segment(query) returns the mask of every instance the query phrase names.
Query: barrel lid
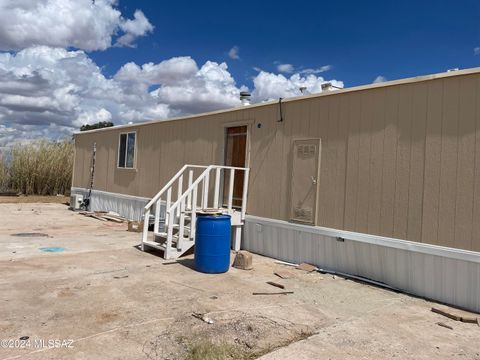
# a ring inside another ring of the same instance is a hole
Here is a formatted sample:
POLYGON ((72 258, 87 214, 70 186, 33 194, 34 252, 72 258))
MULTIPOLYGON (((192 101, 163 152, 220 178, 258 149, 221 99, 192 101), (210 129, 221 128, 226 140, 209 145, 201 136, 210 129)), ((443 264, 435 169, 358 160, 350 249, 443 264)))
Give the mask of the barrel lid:
POLYGON ((199 218, 205 219, 220 220, 230 219, 231 217, 230 215, 224 214, 210 214, 198 213, 197 216, 199 218))

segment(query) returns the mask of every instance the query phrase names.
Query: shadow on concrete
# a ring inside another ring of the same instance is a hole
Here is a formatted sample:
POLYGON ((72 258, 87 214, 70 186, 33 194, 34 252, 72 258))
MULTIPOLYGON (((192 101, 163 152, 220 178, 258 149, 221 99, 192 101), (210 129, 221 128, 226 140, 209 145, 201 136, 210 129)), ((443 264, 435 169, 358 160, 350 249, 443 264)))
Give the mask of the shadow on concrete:
POLYGON ((183 266, 184 266, 193 270, 195 270, 194 258, 180 258, 176 260, 176 264, 177 263, 183 266))
MULTIPOLYGON (((144 252, 151 254, 162 259, 163 259, 163 256, 164 252, 165 251, 154 248, 146 246, 145 245, 145 250, 144 252)), ((137 244, 139 245, 132 246, 137 250, 142 252, 141 248, 141 244, 137 244)))
MULTIPOLYGON (((194 258, 186 258, 186 256, 193 254, 193 248, 189 250, 184 254, 180 258, 172 260, 167 260, 163 259, 164 251, 157 249, 151 247, 145 246, 145 252, 153 255, 157 257, 162 261, 161 264, 166 266, 178 264, 184 266, 193 270, 195 270, 194 265, 194 258)), ((139 245, 132 246, 139 251, 141 251, 141 244, 137 244, 139 245)))

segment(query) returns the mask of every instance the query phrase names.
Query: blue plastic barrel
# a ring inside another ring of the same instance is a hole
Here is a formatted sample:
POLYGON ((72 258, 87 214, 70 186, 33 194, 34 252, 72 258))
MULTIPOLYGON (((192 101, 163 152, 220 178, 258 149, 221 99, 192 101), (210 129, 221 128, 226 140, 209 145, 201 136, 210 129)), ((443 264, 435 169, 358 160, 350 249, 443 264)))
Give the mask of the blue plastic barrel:
POLYGON ((231 217, 228 215, 220 215, 216 216, 208 215, 199 215, 196 219, 196 234, 194 256, 195 270, 205 273, 223 273, 228 271, 230 264, 230 249, 231 227, 231 217))

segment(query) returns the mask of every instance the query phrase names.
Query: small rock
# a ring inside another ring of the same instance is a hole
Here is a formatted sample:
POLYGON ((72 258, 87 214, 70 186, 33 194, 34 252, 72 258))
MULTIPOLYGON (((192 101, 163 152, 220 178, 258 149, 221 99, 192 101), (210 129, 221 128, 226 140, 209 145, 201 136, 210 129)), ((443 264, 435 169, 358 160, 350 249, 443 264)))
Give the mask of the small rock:
POLYGON ((232 266, 239 269, 245 270, 249 270, 253 269, 252 260, 252 255, 250 252, 243 250, 237 252, 235 259, 232 266))

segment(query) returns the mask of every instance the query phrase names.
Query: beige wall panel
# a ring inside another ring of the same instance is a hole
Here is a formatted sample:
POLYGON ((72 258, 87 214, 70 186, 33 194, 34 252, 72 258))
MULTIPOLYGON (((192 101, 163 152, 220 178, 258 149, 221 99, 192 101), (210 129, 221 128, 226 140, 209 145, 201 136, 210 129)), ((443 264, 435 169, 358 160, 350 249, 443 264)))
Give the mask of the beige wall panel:
POLYGON ((87 187, 87 181, 86 176, 87 170, 85 169, 86 155, 87 157, 86 145, 89 141, 88 137, 77 137, 75 140, 75 150, 74 173, 74 177, 72 181, 73 186, 83 187, 87 187))
POLYGON ((370 194, 370 185, 371 181, 370 177, 371 157, 372 132, 373 114, 373 110, 376 105, 374 102, 374 92, 361 92, 361 103, 359 115, 359 142, 357 191, 356 195, 357 199, 356 204, 355 227, 354 226, 355 231, 364 232, 368 232, 368 213, 370 194))
POLYGON ((278 105, 271 108, 271 114, 273 123, 277 124, 278 129, 277 132, 277 136, 283 137, 282 144, 281 161, 280 159, 281 164, 276 165, 282 168, 280 182, 281 186, 279 190, 283 193, 280 195, 280 203, 279 203, 282 219, 289 219, 291 203, 291 184, 292 162, 292 148, 293 150, 292 134, 295 118, 287 118, 291 120, 289 121, 278 122, 280 118, 279 108, 278 105))
MULTIPOLYGON (((289 153, 288 156, 288 172, 286 175, 289 179, 287 191, 289 195, 288 208, 289 210, 291 206, 291 183, 293 164, 293 141, 297 139, 303 139, 308 137, 308 126, 306 118, 308 116, 307 103, 303 101, 291 106, 289 105, 285 107, 285 117, 287 132, 289 153)), ((290 217, 290 211, 288 213, 290 217)))
POLYGON ((356 93, 349 96, 348 132, 347 145, 346 176, 345 199, 345 212, 344 223, 345 229, 355 231, 356 210, 357 206, 358 178, 359 149, 360 139, 359 128, 360 130, 361 99, 356 93))
POLYGON ((421 241, 422 235, 423 188, 424 186, 425 148, 426 128, 427 104, 427 83, 414 84, 413 90, 412 109, 412 139, 411 143, 408 200, 407 231, 407 238, 417 241, 421 241))
MULTIPOLYGON (((180 168, 179 164, 183 163, 183 154, 185 150, 180 148, 179 143, 180 140, 178 130, 182 126, 184 121, 180 121, 179 123, 171 122, 167 123, 162 134, 162 146, 163 156, 162 166, 160 172, 160 176, 163 183, 166 183, 168 178, 171 178, 180 168)), ((197 127, 198 137, 198 144, 197 151, 200 153, 204 153, 206 144, 203 135, 203 130, 197 127)), ((208 119, 203 126, 208 127, 208 119)))
POLYGON ((478 75, 477 78, 476 111, 475 116, 476 125, 475 140, 475 148, 474 171, 474 191, 472 195, 474 203, 473 206, 473 226, 472 233, 473 231, 472 242, 473 240, 472 250, 476 251, 480 251, 480 104, 480 77, 478 75))
POLYGON ((424 183, 422 220, 422 242, 429 243, 436 243, 438 236, 439 216, 440 170, 441 149, 442 117, 443 88, 444 86, 444 81, 434 81, 427 84, 428 91, 426 132, 425 155, 424 183))
MULTIPOLYGON (((263 203, 258 205, 262 214, 272 214, 273 207, 278 206, 279 191, 278 187, 272 185, 275 183, 280 184, 274 179, 280 176, 278 170, 281 169, 279 165, 280 158, 276 143, 277 135, 281 126, 273 118, 264 108, 259 113, 259 118, 262 119, 262 130, 263 135, 256 138, 261 140, 261 145, 258 149, 260 155, 259 159, 261 163, 259 174, 254 174, 255 179, 260 191, 259 200, 253 200, 254 204, 258 201, 263 203)), ((256 157, 255 151, 252 155, 256 157)), ((257 130, 253 133, 259 133, 257 130)))
MULTIPOLYGON (((224 134, 224 130, 223 126, 217 125, 222 122, 222 118, 218 116, 214 116, 208 123, 208 128, 203 130, 210 132, 209 136, 206 132, 204 136, 208 143, 210 147, 208 149, 209 153, 210 163, 219 163, 223 164, 224 160, 223 151, 224 134), (213 136, 213 141, 208 139, 213 136)), ((230 113, 226 120, 231 121, 237 119, 230 113)), ((190 153, 185 152, 185 157, 189 160, 190 153)), ((189 125, 185 122, 186 128, 185 126, 184 132, 186 129, 189 125)))
POLYGON ((77 136, 74 141, 75 143, 74 160, 73 169, 72 186, 75 187, 83 186, 82 181, 83 183, 84 169, 83 170, 84 163, 84 157, 85 155, 84 144, 87 138, 88 137, 79 137, 77 136))
POLYGON ((292 163, 293 155, 293 140, 311 138, 316 135, 309 133, 309 127, 310 105, 307 101, 301 101, 291 106, 289 104, 286 106, 285 121, 292 125, 288 127, 290 135, 288 141, 289 152, 288 167, 288 173, 286 175, 289 179, 287 191, 289 195, 288 207, 289 211, 288 213, 290 216, 291 200, 290 196, 291 194, 291 185, 293 162, 292 163))
POLYGON ((398 129, 399 115, 398 110, 399 102, 399 98, 400 87, 385 88, 386 93, 385 104, 385 117, 384 144, 383 151, 384 165, 382 171, 382 178, 380 228, 380 233, 386 236, 393 236, 394 222, 395 197, 397 150, 399 133, 398 129))
POLYGON ((289 215, 290 203, 290 189, 291 179, 287 174, 291 174, 291 162, 290 158, 291 150, 291 146, 290 137, 286 135, 287 122, 278 123, 278 113, 271 107, 270 111, 272 122, 278 124, 277 137, 281 138, 281 152, 278 154, 281 158, 277 166, 281 168, 280 177, 278 180, 280 184, 279 190, 282 194, 279 194, 279 214, 281 219, 287 219, 289 215))
POLYGON ((94 186, 100 188, 106 188, 108 183, 108 176, 109 168, 105 165, 109 164, 109 151, 110 145, 108 140, 109 138, 108 134, 104 133, 98 136, 96 143, 96 162, 94 178, 94 186))
MULTIPOLYGON (((348 96, 344 95, 335 97, 337 100, 332 102, 332 110, 331 114, 336 114, 331 118, 332 122, 332 126, 337 125, 337 131, 335 135, 330 137, 329 146, 334 146, 336 155, 335 181, 334 188, 335 197, 334 200, 334 221, 333 226, 336 228, 344 228, 345 200, 346 172, 347 147, 348 129, 348 96)), ((323 189, 326 192, 330 189, 323 189)))
POLYGON ((385 89, 379 89, 373 93, 372 104, 372 112, 370 115, 372 119, 371 139, 369 189, 367 227, 367 232, 377 234, 381 231, 380 229, 382 201, 382 181, 383 179, 382 172, 384 164, 384 155, 383 150, 385 138, 386 94, 385 89))
POLYGON ((137 149, 137 165, 138 171, 142 174, 139 178, 139 193, 148 196, 152 196, 164 185, 160 182, 159 173, 158 159, 160 155, 156 141, 158 135, 156 127, 146 126, 139 129, 137 134, 138 138, 137 149))
POLYGON ((336 205, 336 179, 337 173, 336 169, 338 164, 337 157, 337 148, 336 144, 338 137, 338 125, 339 97, 330 97, 316 106, 312 102, 312 111, 318 112, 318 116, 313 119, 310 133, 321 139, 321 156, 322 154, 318 194, 319 203, 318 206, 317 225, 322 225, 335 223, 335 219, 336 213, 335 209, 336 205), (324 126, 320 126, 323 122, 324 126))
MULTIPOLYGON (((296 102, 292 112, 290 115, 290 121, 294 121, 296 126, 294 128, 296 132, 296 136, 300 138, 307 138, 313 135, 308 131, 310 130, 311 108, 311 102, 303 100, 303 101, 296 102), (296 120, 292 120, 293 117, 296 120)), ((326 120, 328 115, 326 112, 322 117, 322 121, 326 120)), ((322 99, 322 105, 326 99, 322 99)), ((290 107, 290 104, 287 105, 290 107)))
POLYGON ((330 223, 333 216, 333 195, 323 191, 326 189, 332 189, 333 184, 332 182, 334 174, 333 170, 334 162, 332 158, 332 148, 329 144, 330 138, 329 130, 330 126, 330 99, 325 99, 321 102, 316 102, 309 105, 310 109, 309 124, 307 132, 311 135, 307 138, 317 138, 321 139, 320 166, 320 172, 317 185, 317 210, 316 219, 317 225, 322 225, 326 223, 330 223))
POLYGON ((477 86, 478 78, 472 77, 468 77, 460 79, 459 98, 459 119, 457 179, 456 190, 457 194, 455 208, 455 245, 467 249, 472 248, 472 227, 475 220, 473 217, 473 208, 475 180, 474 174, 475 168, 471 165, 475 163, 475 129, 476 111, 477 107, 475 101, 477 98, 477 86))
MULTIPOLYGON (((284 122, 276 124, 281 124, 279 130, 283 128, 285 136, 284 143, 284 154, 286 150, 286 158, 284 158, 285 166, 285 172, 283 175, 286 179, 285 185, 286 185, 284 196, 286 197, 287 210, 285 214, 287 219, 290 219, 291 197, 292 161, 293 157, 293 141, 297 139, 302 139, 315 137, 317 135, 309 133, 309 124, 310 108, 311 104, 307 101, 301 101, 296 104, 282 104, 284 122)), ((280 119, 279 111, 276 115, 277 120, 280 119)), ((318 109, 318 113, 323 110, 318 109)))
POLYGON ((405 239, 407 236, 407 229, 409 189, 409 180, 412 134, 412 95, 413 85, 402 85, 399 90, 398 125, 398 141, 396 159, 395 194, 394 223, 393 237, 405 239))
MULTIPOLYGON (((284 140, 286 140, 283 132, 284 124, 278 122, 274 112, 269 109, 262 116, 267 123, 271 124, 275 127, 274 136, 272 140, 272 145, 269 151, 269 157, 268 166, 271 176, 270 180, 271 182, 271 201, 268 202, 270 207, 270 212, 274 218, 283 218, 287 215, 281 205, 286 206, 290 192, 289 186, 290 182, 285 183, 283 180, 289 176, 284 176, 284 174, 288 174, 287 169, 287 163, 284 159, 284 148, 289 146, 289 143, 284 140)), ((290 117, 289 121, 294 121, 290 117)), ((252 131, 256 130, 254 127, 252 131)))
POLYGON ((442 131, 441 156, 440 181, 439 206, 439 216, 438 245, 452 246, 454 242, 455 228, 456 178, 457 169, 458 131, 459 80, 455 78, 445 81, 443 102, 442 131))
MULTIPOLYGON (((108 140, 106 140, 109 145, 108 155, 109 153, 109 160, 110 160, 108 164, 104 165, 108 170, 109 177, 108 178, 108 183, 105 189, 97 188, 96 189, 108 191, 113 191, 115 184, 115 175, 117 171, 118 153, 119 136, 120 132, 117 130, 109 132, 108 140)), ((129 189, 125 190, 128 191, 129 189)))
POLYGON ((269 173, 274 168, 280 165, 270 158, 274 154, 270 150, 276 136, 276 133, 283 124, 276 123, 268 108, 264 108, 255 115, 256 121, 262 124, 262 128, 252 128, 250 141, 251 145, 250 160, 251 173, 249 184, 249 197, 248 208, 253 212, 261 214, 268 214, 272 206, 272 202, 277 201, 269 195, 272 187, 271 184, 272 179, 269 173))

